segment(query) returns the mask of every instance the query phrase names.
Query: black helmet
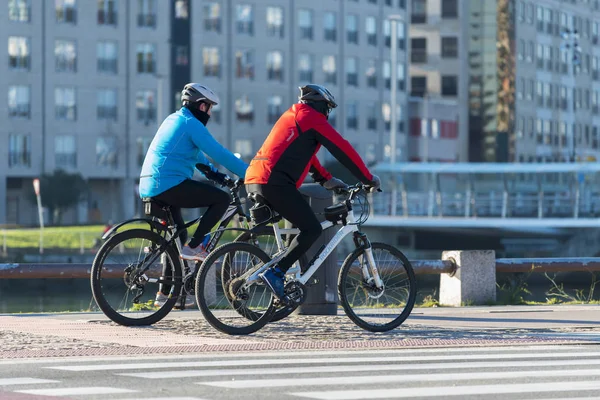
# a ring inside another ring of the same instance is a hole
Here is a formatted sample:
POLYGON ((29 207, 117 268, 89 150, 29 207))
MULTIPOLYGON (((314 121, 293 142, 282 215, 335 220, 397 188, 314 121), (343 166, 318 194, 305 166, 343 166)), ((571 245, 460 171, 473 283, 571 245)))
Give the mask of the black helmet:
POLYGON ((298 88, 300 89, 299 102, 303 103, 316 102, 326 102, 329 109, 338 107, 334 97, 328 89, 323 86, 315 84, 309 84, 298 88))
POLYGON ((219 102, 219 97, 209 88, 203 85, 196 83, 187 83, 181 93, 181 100, 184 105, 185 102, 194 103, 203 102, 208 103, 212 105, 217 105, 219 102))

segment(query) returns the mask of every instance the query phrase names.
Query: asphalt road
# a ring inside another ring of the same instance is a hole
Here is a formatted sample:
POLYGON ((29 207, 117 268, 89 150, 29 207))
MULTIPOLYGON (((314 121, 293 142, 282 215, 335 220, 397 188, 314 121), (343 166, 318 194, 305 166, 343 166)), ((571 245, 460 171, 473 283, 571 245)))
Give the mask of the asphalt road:
POLYGON ((369 399, 398 398, 515 399, 598 398, 600 387, 600 345, 537 345, 525 346, 369 350, 352 351, 340 350, 217 353, 202 355, 186 355, 119 357, 80 357, 0 361, 0 400, 62 399, 167 399, 176 400, 209 399, 369 399))

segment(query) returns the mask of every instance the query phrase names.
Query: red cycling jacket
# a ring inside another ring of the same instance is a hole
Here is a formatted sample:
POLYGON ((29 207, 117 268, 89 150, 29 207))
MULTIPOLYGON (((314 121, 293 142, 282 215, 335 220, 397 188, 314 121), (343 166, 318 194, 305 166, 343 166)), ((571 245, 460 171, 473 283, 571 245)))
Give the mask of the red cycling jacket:
POLYGON ((266 184, 281 185, 294 184, 297 188, 301 185, 309 171, 314 180, 321 183, 332 178, 331 174, 319 163, 316 154, 322 145, 361 181, 366 184, 370 183, 373 177, 358 154, 349 142, 342 137, 328 122, 325 116, 306 104, 295 104, 281 116, 272 129, 269 135, 247 169, 244 180, 246 184, 266 184))

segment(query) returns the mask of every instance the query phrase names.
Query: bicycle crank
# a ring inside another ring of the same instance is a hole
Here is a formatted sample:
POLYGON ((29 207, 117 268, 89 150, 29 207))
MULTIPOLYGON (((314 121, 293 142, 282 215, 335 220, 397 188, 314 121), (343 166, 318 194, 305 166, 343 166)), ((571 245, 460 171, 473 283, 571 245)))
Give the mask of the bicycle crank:
POLYGON ((293 281, 286 284, 284 289, 285 293, 285 298, 280 300, 284 303, 288 305, 297 307, 304 303, 306 299, 307 294, 305 285, 297 281, 293 281))

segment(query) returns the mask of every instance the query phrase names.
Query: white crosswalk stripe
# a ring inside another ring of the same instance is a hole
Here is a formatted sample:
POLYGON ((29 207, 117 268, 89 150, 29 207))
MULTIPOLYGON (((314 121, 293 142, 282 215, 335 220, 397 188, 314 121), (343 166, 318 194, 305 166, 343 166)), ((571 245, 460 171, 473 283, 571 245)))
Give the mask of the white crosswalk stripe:
POLYGON ((139 391, 135 390, 109 387, 73 387, 69 388, 52 388, 42 389, 20 390, 14 392, 36 395, 57 396, 91 395, 125 393, 134 393, 139 391))
MULTIPOLYGON (((156 388, 163 384, 199 388, 188 392, 172 392, 173 397, 164 397, 165 393, 155 392, 162 396, 154 400, 194 400, 229 397, 254 399, 301 398, 318 400, 404 398, 443 398, 451 396, 482 396, 505 399, 533 399, 547 397, 583 400, 597 398, 597 392, 600 388, 600 351, 593 347, 575 346, 523 346, 525 347, 408 349, 379 351, 273 352, 247 353, 237 358, 229 354, 202 355, 173 362, 163 358, 122 359, 68 363, 39 366, 45 370, 61 371, 79 375, 113 376, 111 382, 122 382, 116 386, 139 390, 136 399, 154 398, 144 388, 156 388), (150 386, 146 380, 153 380, 150 386)), ((85 395, 88 388, 63 388, 49 387, 46 391, 31 389, 22 393, 60 395, 85 395), (78 390, 75 394, 67 391, 78 390)), ((100 388, 107 390, 124 390, 128 389, 100 388)))

